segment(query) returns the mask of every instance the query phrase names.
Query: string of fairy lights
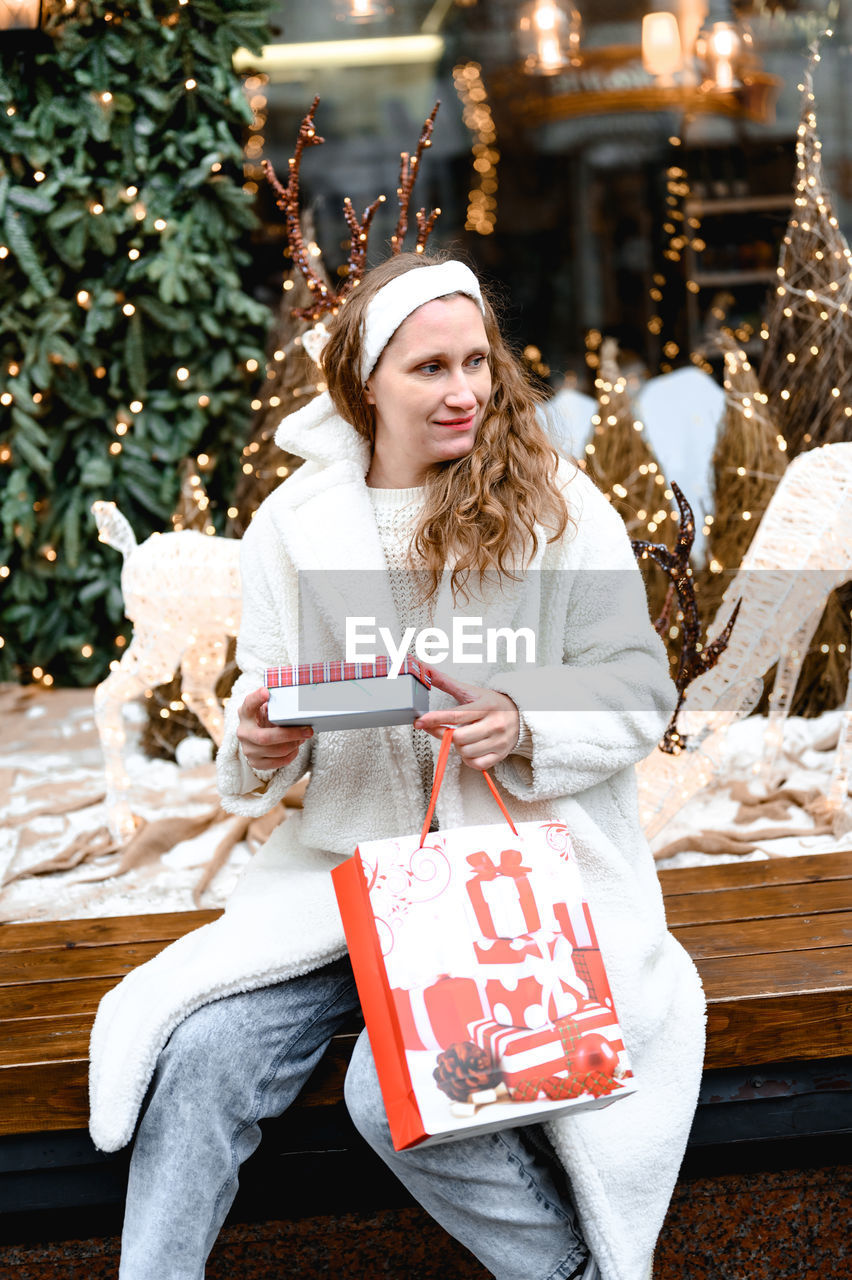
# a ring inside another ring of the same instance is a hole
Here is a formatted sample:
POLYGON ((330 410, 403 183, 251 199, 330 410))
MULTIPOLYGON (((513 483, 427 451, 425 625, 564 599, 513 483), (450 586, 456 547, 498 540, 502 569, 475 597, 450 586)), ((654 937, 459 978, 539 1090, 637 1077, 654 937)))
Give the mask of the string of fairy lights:
POLYGON ((465 229, 486 237, 495 231, 497 216, 498 165, 500 153, 496 146, 497 137, 496 128, 482 77, 482 66, 474 60, 454 66, 453 82, 463 109, 463 120, 474 136, 472 146, 474 179, 468 194, 465 229))
POLYGON ((255 73, 246 77, 243 82, 243 89, 253 116, 249 125, 249 136, 244 145, 244 158, 243 171, 245 180, 242 187, 243 191, 251 197, 259 192, 259 184, 263 177, 263 169, 260 162, 266 143, 263 131, 268 117, 268 101, 266 87, 270 81, 266 73, 255 73))
MULTIPOLYGON (((682 164, 670 164, 666 171, 666 189, 664 218, 661 229, 668 238, 661 253, 666 262, 678 265, 676 286, 697 297, 702 285, 695 277, 692 266, 707 247, 702 231, 702 221, 687 170, 682 164), (679 268, 682 262, 688 269, 679 268)), ((648 292, 652 313, 647 322, 648 332, 657 338, 663 333, 665 322, 662 314, 665 292, 671 282, 664 271, 654 271, 648 292)), ((681 345, 672 337, 662 343, 662 357, 659 367, 661 373, 671 372, 675 366, 671 363, 681 355, 681 345)), ((709 374, 715 373, 705 350, 698 348, 688 352, 690 362, 709 374)), ((718 296, 709 307, 709 316, 720 326, 726 318, 726 310, 718 296)), ((740 342, 747 342, 753 337, 753 327, 746 321, 731 332, 740 342)), ((668 139, 671 145, 682 146, 682 138, 674 135, 668 139)))

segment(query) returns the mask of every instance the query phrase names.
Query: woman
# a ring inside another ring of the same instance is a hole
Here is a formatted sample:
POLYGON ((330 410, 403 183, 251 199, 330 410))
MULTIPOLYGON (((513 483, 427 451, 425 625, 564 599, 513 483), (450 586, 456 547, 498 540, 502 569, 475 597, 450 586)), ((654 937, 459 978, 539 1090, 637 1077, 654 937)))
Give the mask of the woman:
POLYGON ((663 647, 649 623, 643 588, 623 526, 604 498, 575 468, 556 458, 536 424, 533 398, 473 274, 460 263, 402 254, 367 274, 334 321, 322 361, 329 391, 281 424, 276 441, 307 460, 261 507, 243 541, 244 618, 236 657, 243 673, 233 691, 217 767, 224 806, 242 815, 266 813, 310 769, 303 810, 280 825, 243 877, 220 920, 186 937, 131 974, 102 1002, 92 1039, 92 1135, 108 1151, 127 1143, 142 1107, 131 1167, 120 1276, 125 1280, 198 1278, 236 1190, 238 1167, 259 1142, 258 1120, 284 1111, 357 1001, 328 872, 358 841, 419 830, 442 724, 455 724, 455 746, 438 803, 437 822, 445 828, 495 820, 479 771, 491 769, 517 819, 558 818, 572 831, 638 1085, 638 1092, 606 1110, 570 1115, 549 1124, 398 1153, 391 1146, 366 1036, 357 1042, 345 1094, 356 1125, 423 1205, 500 1280, 603 1276, 603 1280, 648 1280, 654 1246, 681 1160, 696 1100, 703 1052, 703 999, 694 966, 667 931, 653 861, 638 825, 632 765, 654 748, 675 702, 663 647), (266 665, 341 656, 343 617, 371 614, 399 629, 439 625, 461 609, 511 630, 527 626, 536 634, 536 665, 444 663, 436 672, 430 708, 413 726, 324 733, 268 725, 261 673, 266 665))

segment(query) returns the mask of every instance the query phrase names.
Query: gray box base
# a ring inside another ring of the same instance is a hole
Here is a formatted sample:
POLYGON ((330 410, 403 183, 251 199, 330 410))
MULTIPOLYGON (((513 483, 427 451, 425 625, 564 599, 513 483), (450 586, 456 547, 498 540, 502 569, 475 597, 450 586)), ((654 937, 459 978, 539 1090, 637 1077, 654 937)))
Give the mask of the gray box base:
POLYGON ((429 690, 411 674, 394 677, 374 677, 270 689, 267 713, 271 724, 287 726, 310 725, 316 732, 409 724, 429 710, 429 690))

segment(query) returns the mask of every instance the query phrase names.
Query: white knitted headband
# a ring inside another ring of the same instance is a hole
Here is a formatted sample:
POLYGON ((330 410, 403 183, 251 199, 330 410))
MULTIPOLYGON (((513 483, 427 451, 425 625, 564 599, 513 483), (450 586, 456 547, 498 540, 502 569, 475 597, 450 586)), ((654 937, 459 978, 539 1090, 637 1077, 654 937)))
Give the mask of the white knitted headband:
POLYGON ((367 306, 363 322, 363 350, 361 366, 361 382, 366 383, 385 347, 404 320, 425 303, 450 294, 461 293, 473 299, 484 314, 484 306, 479 284, 473 272, 461 262, 452 260, 435 265, 414 269, 393 279, 379 290, 367 306))

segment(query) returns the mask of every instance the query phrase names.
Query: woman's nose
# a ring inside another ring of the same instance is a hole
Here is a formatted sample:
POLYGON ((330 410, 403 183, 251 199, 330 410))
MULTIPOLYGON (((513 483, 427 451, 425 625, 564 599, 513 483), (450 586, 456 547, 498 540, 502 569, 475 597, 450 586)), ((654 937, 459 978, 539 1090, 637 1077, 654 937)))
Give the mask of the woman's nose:
POLYGON ((453 373, 445 397, 447 402, 455 406, 471 408, 477 404, 476 396, 465 371, 460 369, 453 373))

